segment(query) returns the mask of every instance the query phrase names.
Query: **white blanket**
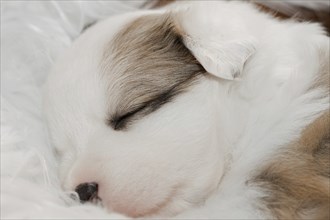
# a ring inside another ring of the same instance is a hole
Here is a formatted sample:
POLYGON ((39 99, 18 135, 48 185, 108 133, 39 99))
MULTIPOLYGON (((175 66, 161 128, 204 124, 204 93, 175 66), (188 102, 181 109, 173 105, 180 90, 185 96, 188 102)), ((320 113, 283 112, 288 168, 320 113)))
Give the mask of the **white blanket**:
POLYGON ((61 191, 57 175, 56 162, 54 154, 47 137, 47 130, 42 112, 42 86, 52 65, 56 59, 87 26, 98 20, 115 14, 133 10, 141 6, 145 1, 118 1, 111 1, 11 1, 1 2, 1 149, 1 219, 7 219, 11 218, 18 219, 36 219, 73 218, 77 219, 86 218, 90 219, 103 218, 119 218, 120 216, 108 213, 99 207, 87 205, 82 205, 77 201, 71 200, 67 193, 61 191))

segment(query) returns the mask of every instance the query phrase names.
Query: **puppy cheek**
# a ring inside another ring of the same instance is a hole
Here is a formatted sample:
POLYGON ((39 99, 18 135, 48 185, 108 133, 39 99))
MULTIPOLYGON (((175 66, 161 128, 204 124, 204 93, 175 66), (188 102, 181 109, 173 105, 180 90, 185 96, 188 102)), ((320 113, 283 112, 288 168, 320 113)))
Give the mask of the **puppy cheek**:
POLYGON ((102 198, 103 205, 109 210, 121 213, 131 217, 139 217, 152 215, 158 212, 163 209, 172 202, 172 197, 174 196, 176 187, 172 186, 170 184, 162 183, 154 184, 151 178, 146 177, 142 180, 136 179, 122 179, 114 181, 110 184, 105 184, 111 181, 104 181, 105 185, 101 185, 99 193, 102 198))

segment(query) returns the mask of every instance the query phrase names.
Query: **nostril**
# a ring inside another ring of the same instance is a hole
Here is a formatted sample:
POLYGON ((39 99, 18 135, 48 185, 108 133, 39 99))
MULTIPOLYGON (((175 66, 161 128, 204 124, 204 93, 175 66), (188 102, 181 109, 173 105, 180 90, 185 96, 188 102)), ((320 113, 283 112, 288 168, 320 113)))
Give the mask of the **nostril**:
POLYGON ((93 182, 89 183, 83 183, 78 185, 75 189, 75 190, 78 194, 81 201, 81 202, 85 202, 90 201, 97 197, 98 188, 98 184, 93 182))

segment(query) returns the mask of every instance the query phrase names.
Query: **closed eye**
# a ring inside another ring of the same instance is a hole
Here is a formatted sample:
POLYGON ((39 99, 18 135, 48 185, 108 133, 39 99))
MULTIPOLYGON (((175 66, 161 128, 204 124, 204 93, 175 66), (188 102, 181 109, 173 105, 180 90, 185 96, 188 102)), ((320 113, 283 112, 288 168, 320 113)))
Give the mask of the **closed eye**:
POLYGON ((165 104, 171 101, 173 97, 181 91, 175 87, 177 87, 177 84, 170 89, 159 94, 148 101, 144 102, 134 109, 123 114, 119 113, 113 115, 107 120, 107 124, 113 128, 115 130, 124 130, 130 122, 137 119, 138 114, 140 118, 151 113, 155 111, 165 104))
POLYGON ((112 117, 108 120, 107 124, 111 126, 114 130, 121 130, 125 129, 127 124, 130 120, 134 116, 138 113, 145 109, 147 106, 148 105, 143 105, 133 110, 121 115, 116 115, 112 117))

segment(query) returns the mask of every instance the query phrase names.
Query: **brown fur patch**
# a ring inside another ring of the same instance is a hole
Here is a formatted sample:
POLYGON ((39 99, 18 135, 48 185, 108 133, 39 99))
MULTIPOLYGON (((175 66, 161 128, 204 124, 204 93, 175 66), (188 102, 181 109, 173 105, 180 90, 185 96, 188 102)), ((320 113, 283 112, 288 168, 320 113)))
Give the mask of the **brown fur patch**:
MULTIPOLYGON (((304 7, 290 4, 284 2, 276 1, 254 0, 248 0, 257 6, 260 11, 270 14, 275 17, 281 19, 294 19, 298 21, 318 22, 322 24, 326 29, 329 35, 330 33, 330 12, 329 14, 330 9, 322 9, 318 10, 304 7)), ((157 8, 162 7, 177 1, 173 0, 149 0, 148 3, 153 3, 151 8, 157 8)))
MULTIPOLYGON (((328 110, 315 121, 305 128, 298 140, 285 147, 285 148, 279 155, 275 156, 274 160, 265 167, 254 180, 255 183, 266 190, 269 194, 262 199, 267 208, 279 219, 330 219, 330 111, 328 110)), ((320 48, 319 53, 320 66, 317 80, 312 84, 310 89, 324 89, 327 96, 329 95, 330 83, 329 54, 329 44, 325 44, 325 48, 320 48)))
POLYGON ((270 14, 275 17, 281 19, 293 19, 297 21, 317 22, 323 25, 330 35, 330 9, 328 8, 319 9, 319 10, 314 9, 296 5, 290 4, 286 2, 275 1, 255 0, 250 1, 255 4, 261 11, 270 14))
POLYGON ((302 134, 299 140, 294 143, 278 157, 274 158, 274 162, 269 165, 253 180, 260 186, 268 191, 268 195, 262 199, 270 211, 279 219, 330 219, 330 125, 330 112, 327 112, 306 128, 302 134))
POLYGON ((156 8, 163 7, 176 1, 174 0, 155 0, 157 1, 153 0, 149 0, 148 2, 151 2, 156 3, 151 7, 156 8))
POLYGON ((291 17, 289 16, 284 13, 283 13, 279 10, 273 9, 261 3, 251 1, 257 6, 257 7, 259 10, 265 13, 270 14, 274 17, 281 19, 288 19, 291 17))
POLYGON ((184 45, 178 29, 175 25, 171 15, 168 14, 164 15, 149 15, 138 18, 120 31, 106 49, 102 63, 104 74, 110 74, 114 83, 109 89, 109 93, 113 97, 117 97, 111 103, 113 108, 110 107, 109 113, 108 124, 116 130, 120 130, 126 128, 132 121, 142 117, 158 109, 164 104, 174 99, 174 97, 188 89, 205 71, 188 49, 184 45))

